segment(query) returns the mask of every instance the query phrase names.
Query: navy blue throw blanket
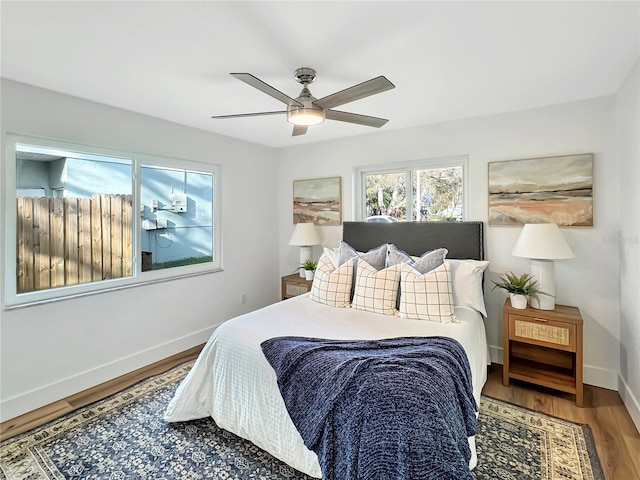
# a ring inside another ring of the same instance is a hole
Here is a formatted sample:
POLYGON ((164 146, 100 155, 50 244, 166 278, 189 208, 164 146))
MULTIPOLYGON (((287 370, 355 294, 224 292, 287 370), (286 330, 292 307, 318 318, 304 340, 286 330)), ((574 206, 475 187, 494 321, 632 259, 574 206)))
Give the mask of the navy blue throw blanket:
POLYGON ((467 437, 475 435, 477 406, 473 394, 469 362, 462 346, 454 339, 443 337, 412 337, 367 341, 345 341, 297 337, 276 337, 261 343, 264 354, 276 373, 279 388, 291 418, 308 448, 317 454, 324 480, 372 480, 473 479, 468 465, 471 455, 467 437))

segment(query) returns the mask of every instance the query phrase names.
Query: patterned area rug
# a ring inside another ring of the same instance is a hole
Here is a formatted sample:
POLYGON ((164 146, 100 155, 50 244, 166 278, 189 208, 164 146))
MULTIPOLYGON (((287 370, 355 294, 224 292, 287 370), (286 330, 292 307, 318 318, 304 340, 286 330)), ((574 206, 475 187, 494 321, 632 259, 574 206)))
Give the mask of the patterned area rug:
MULTIPOLYGON (((162 415, 178 384, 192 366, 191 361, 168 372, 141 382, 125 391, 65 416, 0 444, 0 478, 10 480, 93 479, 100 480, 151 479, 220 479, 261 480, 310 479, 245 440, 218 428, 211 418, 173 424, 164 423, 162 415)), ((483 396, 477 440, 479 463, 473 473, 476 480, 502 479, 525 480, 604 480, 589 428, 554 418, 483 396)))

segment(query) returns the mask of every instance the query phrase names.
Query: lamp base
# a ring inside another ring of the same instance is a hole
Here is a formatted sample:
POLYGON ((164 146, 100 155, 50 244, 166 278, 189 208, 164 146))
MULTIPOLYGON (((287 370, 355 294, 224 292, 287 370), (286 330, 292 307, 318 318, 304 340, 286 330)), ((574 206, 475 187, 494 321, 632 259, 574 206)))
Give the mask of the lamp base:
MULTIPOLYGON (((300 255, 299 259, 300 261, 300 266, 302 266, 307 260, 311 260, 312 258, 312 247, 310 246, 300 246, 300 255)), ((301 268, 299 271, 300 273, 300 277, 304 278, 305 276, 305 270, 301 268)))
POLYGON ((538 299, 532 298, 530 299, 530 303, 533 308, 544 310, 555 310, 555 290, 554 267, 554 260, 545 260, 531 259, 531 274, 538 282, 538 289, 541 291, 546 293, 547 295, 540 294, 538 299))

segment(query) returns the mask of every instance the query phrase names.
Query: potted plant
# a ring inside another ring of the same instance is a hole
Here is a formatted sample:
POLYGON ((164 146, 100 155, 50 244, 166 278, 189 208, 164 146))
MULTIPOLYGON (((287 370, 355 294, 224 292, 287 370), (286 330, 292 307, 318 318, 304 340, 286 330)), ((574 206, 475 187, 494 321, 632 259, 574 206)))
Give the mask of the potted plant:
POLYGON ((527 305, 528 300, 532 298, 537 299, 539 295, 549 295, 539 290, 537 286, 538 282, 534 279, 532 275, 525 273, 519 276, 511 272, 509 272, 500 277, 498 282, 492 281, 494 284, 492 291, 497 288, 503 289, 509 292, 512 307, 518 309, 525 309, 527 305))
POLYGON ((309 259, 300 265, 300 266, 296 271, 300 270, 304 270, 305 278, 307 280, 313 280, 315 270, 317 266, 317 261, 314 261, 309 259))

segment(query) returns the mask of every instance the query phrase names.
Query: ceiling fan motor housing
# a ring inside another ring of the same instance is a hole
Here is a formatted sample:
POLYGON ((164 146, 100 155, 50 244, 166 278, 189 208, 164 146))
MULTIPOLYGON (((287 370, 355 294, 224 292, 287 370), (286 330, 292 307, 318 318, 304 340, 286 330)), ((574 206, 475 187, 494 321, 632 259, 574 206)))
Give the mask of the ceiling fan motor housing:
POLYGON ((315 77, 315 72, 313 69, 306 68, 296 70, 296 77, 299 82, 303 84, 303 88, 300 94, 295 100, 303 105, 303 106, 289 104, 287 108, 287 121, 293 124, 304 126, 315 125, 323 122, 325 118, 324 110, 320 107, 313 104, 316 99, 311 93, 307 87, 307 83, 310 83, 315 77), (299 79, 303 78, 297 74, 302 70, 311 70, 313 73, 313 78, 308 82, 303 82, 299 79))
POLYGON ((303 67, 295 70, 294 75, 296 81, 304 85, 311 83, 315 80, 316 76, 316 71, 312 68, 307 67, 303 67))

